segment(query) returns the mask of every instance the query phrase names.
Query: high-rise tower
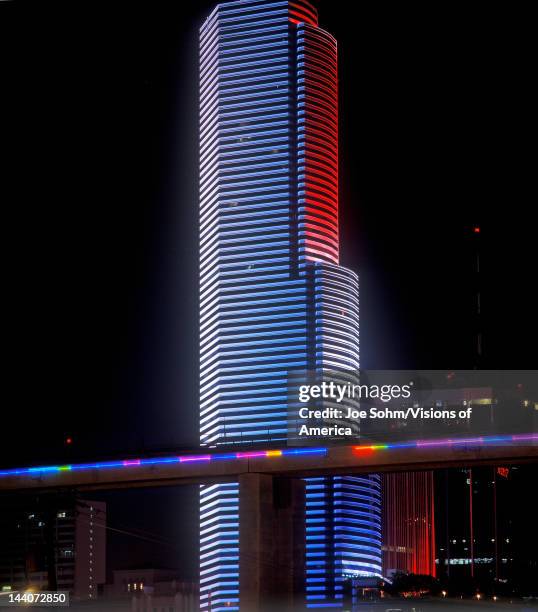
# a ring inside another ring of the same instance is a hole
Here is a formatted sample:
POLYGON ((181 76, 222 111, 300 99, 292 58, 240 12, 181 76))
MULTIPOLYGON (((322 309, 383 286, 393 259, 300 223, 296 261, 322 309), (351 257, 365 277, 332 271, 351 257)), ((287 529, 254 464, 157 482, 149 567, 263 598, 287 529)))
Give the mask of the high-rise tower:
MULTIPOLYGON (((219 4, 203 24, 200 35, 200 441, 211 447, 226 443, 285 441, 287 432, 289 371, 294 369, 316 371, 359 368, 358 305, 357 275, 339 265, 338 238, 338 93, 336 40, 318 26, 317 11, 305 0, 239 0, 219 4)), ((341 477, 307 480, 307 603, 312 606, 340 605, 342 574, 381 574, 380 477, 341 477)), ((241 600, 238 585, 239 502, 237 484, 201 487, 201 609, 238 609, 241 600)))

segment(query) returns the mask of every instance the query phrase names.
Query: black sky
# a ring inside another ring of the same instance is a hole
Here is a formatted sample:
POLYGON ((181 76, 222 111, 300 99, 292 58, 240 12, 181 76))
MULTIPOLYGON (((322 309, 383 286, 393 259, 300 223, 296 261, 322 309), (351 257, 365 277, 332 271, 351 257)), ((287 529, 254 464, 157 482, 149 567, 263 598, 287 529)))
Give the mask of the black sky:
MULTIPOLYGON (((7 355, 18 377, 9 377, 9 426, 25 430, 20 456, 60 444, 68 433, 91 450, 98 436, 102 451, 190 443, 196 439, 197 353, 196 321, 197 219, 197 29, 213 3, 192 2, 103 5, 84 3, 2 4, 6 66, 3 89, 12 106, 3 121, 16 171, 14 196, 8 207, 8 252, 4 299, 9 309, 7 355)), ((532 87, 529 39, 525 16, 492 8, 421 12, 403 6, 393 9, 362 2, 350 17, 345 1, 319 2, 321 24, 338 38, 340 59, 341 193, 342 261, 360 273, 363 365, 370 368, 464 368, 473 366, 470 228, 481 225, 485 368, 519 368, 536 366, 531 335, 535 327, 532 290, 536 261, 530 185, 532 87)))
MULTIPOLYGON (((6 250, 4 265, 5 340, 4 429, 13 445, 3 444, 1 462, 6 465, 89 454, 137 453, 147 448, 192 444, 197 438, 197 29, 214 2, 113 3, 78 2, 0 3, 3 96, 8 108, 0 118, 10 164, 4 167, 6 250), (65 436, 73 436, 73 448, 65 449, 65 436)), ((482 256, 485 368, 536 368, 535 315, 536 256, 535 235, 534 135, 530 127, 535 114, 530 16, 506 6, 411 6, 320 0, 320 24, 338 38, 340 59, 341 263, 360 272, 363 366, 369 368, 468 368, 473 366, 472 227, 479 224, 482 256)))

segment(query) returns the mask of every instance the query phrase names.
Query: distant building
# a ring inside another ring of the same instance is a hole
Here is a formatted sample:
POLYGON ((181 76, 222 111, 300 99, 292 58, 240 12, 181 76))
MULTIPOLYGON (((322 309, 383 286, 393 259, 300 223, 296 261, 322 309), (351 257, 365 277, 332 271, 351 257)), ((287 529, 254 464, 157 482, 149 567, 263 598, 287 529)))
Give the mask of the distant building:
POLYGON ((170 612, 191 612, 199 610, 199 588, 198 584, 182 581, 175 570, 152 568, 133 568, 135 569, 114 570, 112 584, 106 584, 104 591, 104 596, 108 602, 116 602, 120 599, 131 599, 131 612, 144 612, 156 610, 170 612))
POLYGON ((115 597, 128 596, 143 592, 147 594, 153 593, 160 594, 175 594, 181 591, 191 590, 198 587, 192 583, 182 580, 176 570, 172 569, 168 569, 145 567, 147 568, 138 568, 115 570, 113 572, 113 583, 105 585, 104 592, 106 595, 115 597))
POLYGON ((434 479, 432 471, 387 474, 383 474, 383 544, 382 549, 384 574, 389 577, 398 571, 436 576, 435 551, 434 505, 434 479))
POLYGON ((151 612, 155 610, 167 612, 197 612, 200 610, 199 597, 199 592, 197 590, 184 593, 179 592, 174 595, 159 595, 143 594, 142 596, 133 598, 131 604, 131 612, 151 612))
POLYGON ((72 598, 87 599, 97 599, 98 587, 105 583, 106 555, 106 503, 78 499, 73 496, 32 496, 3 501, 3 511, 0 517, 0 588, 5 591, 29 588, 70 591, 72 598))
POLYGON ((507 584, 533 592, 538 568, 536 557, 536 540, 528 531, 535 518, 535 507, 529 494, 529 487, 536 475, 532 466, 475 466, 471 471, 467 469, 444 470, 437 473, 438 496, 443 499, 437 509, 437 523, 439 530, 437 541, 437 564, 438 576, 446 580, 457 580, 463 578, 474 578, 481 583, 507 584))

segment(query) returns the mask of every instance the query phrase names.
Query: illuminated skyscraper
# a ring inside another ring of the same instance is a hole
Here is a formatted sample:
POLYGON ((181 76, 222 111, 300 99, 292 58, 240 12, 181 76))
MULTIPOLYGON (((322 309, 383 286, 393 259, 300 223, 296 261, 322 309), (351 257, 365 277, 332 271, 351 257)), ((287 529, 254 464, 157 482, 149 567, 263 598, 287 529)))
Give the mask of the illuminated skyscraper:
MULTIPOLYGON (((298 369, 319 372, 341 368, 351 370, 359 368, 358 285, 356 274, 339 265, 338 220, 338 150, 337 55, 335 38, 318 27, 317 11, 305 0, 240 0, 219 4, 202 25, 200 36, 200 440, 205 445, 286 440, 289 370, 298 369)), ((307 480, 307 600, 310 606, 340 606, 342 574, 381 574, 380 478, 373 475, 361 477, 341 477, 307 480)), ((240 604, 239 581, 238 485, 230 484, 201 487, 201 607, 212 611, 238 609, 240 604)))
POLYGON ((435 559, 434 500, 434 476, 432 471, 385 474, 383 476, 383 563, 384 575, 390 575, 395 572, 403 572, 436 576, 435 559))

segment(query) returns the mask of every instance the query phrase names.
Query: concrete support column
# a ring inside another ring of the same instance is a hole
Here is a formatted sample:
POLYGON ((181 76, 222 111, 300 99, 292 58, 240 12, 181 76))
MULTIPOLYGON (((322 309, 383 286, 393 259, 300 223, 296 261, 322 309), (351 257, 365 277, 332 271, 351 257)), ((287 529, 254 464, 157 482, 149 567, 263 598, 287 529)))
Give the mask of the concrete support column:
POLYGON ((305 511, 304 483, 300 480, 253 473, 239 476, 240 551, 239 555, 240 593, 240 610, 247 612, 275 612, 298 610, 304 601, 305 511))

